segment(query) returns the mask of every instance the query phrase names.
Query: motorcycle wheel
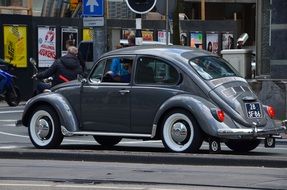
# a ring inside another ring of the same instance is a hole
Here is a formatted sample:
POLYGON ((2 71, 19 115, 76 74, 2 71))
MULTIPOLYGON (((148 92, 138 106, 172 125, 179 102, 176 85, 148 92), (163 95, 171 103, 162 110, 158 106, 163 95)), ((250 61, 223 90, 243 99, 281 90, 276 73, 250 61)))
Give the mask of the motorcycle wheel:
POLYGON ((20 91, 18 87, 14 86, 13 88, 8 89, 7 93, 6 91, 5 99, 8 105, 11 106, 15 106, 19 105, 20 99, 21 101, 20 91))

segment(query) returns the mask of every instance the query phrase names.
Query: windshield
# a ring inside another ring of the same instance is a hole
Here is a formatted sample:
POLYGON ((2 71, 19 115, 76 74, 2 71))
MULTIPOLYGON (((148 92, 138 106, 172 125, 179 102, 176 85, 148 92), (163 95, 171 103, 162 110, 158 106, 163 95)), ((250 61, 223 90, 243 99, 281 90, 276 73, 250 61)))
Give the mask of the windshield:
POLYGON ((207 80, 231 76, 240 76, 238 73, 229 63, 222 59, 218 57, 210 56, 202 56, 204 57, 199 57, 193 58, 189 61, 190 65, 194 68, 201 77, 207 80))

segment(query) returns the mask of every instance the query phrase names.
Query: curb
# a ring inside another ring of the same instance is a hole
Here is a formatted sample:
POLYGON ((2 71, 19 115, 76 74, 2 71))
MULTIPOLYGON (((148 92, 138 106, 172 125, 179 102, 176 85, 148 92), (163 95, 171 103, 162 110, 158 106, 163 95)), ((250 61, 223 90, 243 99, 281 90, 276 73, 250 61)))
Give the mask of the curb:
POLYGON ((287 168, 287 162, 286 158, 282 157, 274 157, 247 155, 230 155, 208 154, 198 154, 176 153, 157 153, 147 152, 143 153, 121 152, 116 151, 110 152, 103 151, 99 152, 93 151, 80 152, 78 151, 56 150, 49 150, 48 152, 44 150, 38 150, 37 148, 37 152, 30 150, 16 150, 18 151, 2 150, 0 152, 0 159, 28 159, 51 160, 79 161, 100 162, 110 162, 133 163, 158 164, 188 165, 205 165, 214 166, 212 165, 221 166, 249 166, 258 167, 287 168))

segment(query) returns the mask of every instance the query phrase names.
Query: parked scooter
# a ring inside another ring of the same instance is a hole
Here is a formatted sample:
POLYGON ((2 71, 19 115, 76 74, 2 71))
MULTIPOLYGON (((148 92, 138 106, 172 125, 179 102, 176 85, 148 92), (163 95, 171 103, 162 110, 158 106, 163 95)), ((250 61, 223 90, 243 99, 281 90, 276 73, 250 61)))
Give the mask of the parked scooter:
MULTIPOLYGON (((38 86, 39 82, 43 82, 47 84, 49 84, 50 87, 53 80, 53 77, 50 77, 46 79, 40 80, 36 77, 37 73, 38 73, 38 69, 36 65, 37 65, 36 61, 32 58, 28 59, 33 67, 33 74, 32 79, 36 80, 35 81, 33 85, 33 97, 41 93, 43 93, 39 91, 38 86)), ((47 92, 51 90, 48 89, 46 89, 42 92, 47 92)))
POLYGON ((0 59, 0 64, 6 67, 8 69, 4 69, 8 71, 5 71, 1 69, 0 70, 0 74, 2 78, 2 80, 6 80, 2 90, 0 88, 0 100, 5 100, 9 106, 18 106, 21 99, 20 91, 18 87, 15 84, 15 79, 17 77, 9 73, 9 72, 14 66, 2 59, 0 59))

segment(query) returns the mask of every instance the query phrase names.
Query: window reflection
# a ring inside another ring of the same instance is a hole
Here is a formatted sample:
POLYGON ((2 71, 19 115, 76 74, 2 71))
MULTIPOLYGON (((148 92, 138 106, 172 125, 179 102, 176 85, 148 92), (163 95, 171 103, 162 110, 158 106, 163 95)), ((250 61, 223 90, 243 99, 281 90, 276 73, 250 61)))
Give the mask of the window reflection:
POLYGON ((238 72, 228 63, 222 59, 217 57, 209 56, 205 56, 201 57, 198 57, 191 59, 189 63, 197 72, 201 77, 207 80, 219 78, 223 77, 234 76, 239 76, 238 72))

